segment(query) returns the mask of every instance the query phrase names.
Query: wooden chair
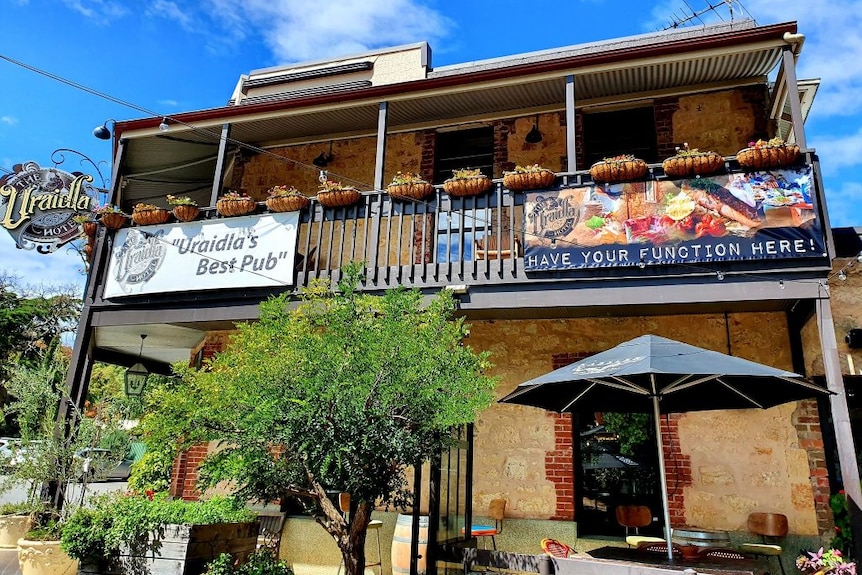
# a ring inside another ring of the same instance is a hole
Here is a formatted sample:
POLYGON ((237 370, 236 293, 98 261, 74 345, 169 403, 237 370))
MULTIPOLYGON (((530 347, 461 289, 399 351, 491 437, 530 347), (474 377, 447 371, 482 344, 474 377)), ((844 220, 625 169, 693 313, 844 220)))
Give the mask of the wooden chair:
POLYGON ((777 513, 753 512, 748 517, 747 526, 750 533, 761 536, 761 543, 746 543, 740 546, 740 551, 751 555, 777 558, 782 575, 786 575, 781 558, 782 548, 778 541, 786 536, 788 532, 788 520, 785 515, 777 513))
MULTIPOLYGON (((494 525, 471 525, 471 537, 484 538, 490 537, 493 549, 496 550, 495 536, 501 533, 503 528, 503 521, 505 513, 506 499, 495 499, 490 502, 489 507, 488 516, 494 520, 494 525)), ((483 548, 487 548, 485 542, 488 539, 483 539, 483 548)))
POLYGON ((257 520, 259 527, 256 548, 267 550, 274 558, 278 559, 279 555, 281 535, 286 514, 282 512, 258 512, 257 520))
POLYGON ((541 549, 548 555, 559 558, 567 558, 576 554, 573 549, 567 545, 557 540, 545 538, 541 542, 541 549))
POLYGON ((625 528, 626 543, 631 547, 639 547, 645 543, 660 543, 665 542, 664 538, 651 536, 644 536, 639 534, 639 529, 649 526, 652 522, 652 512, 647 506, 639 505, 621 505, 616 507, 615 512, 617 522, 625 528))
POLYGON ((519 237, 514 237, 514 251, 512 248, 509 235, 505 234, 500 238, 498 251, 498 239, 496 234, 490 234, 484 238, 474 240, 474 260, 491 259, 507 259, 515 257, 519 257, 523 254, 519 237))

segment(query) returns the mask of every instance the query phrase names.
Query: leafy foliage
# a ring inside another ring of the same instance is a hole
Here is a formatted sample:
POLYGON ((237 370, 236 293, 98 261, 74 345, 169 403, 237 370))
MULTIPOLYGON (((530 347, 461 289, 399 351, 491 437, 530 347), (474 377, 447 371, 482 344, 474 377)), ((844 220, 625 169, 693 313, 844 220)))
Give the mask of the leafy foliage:
POLYGON ((842 489, 840 492, 832 495, 829 501, 830 507, 833 513, 833 517, 836 533, 830 544, 834 548, 838 549, 844 553, 849 557, 853 558, 855 549, 853 541, 853 536, 850 515, 847 502, 847 497, 842 489))
POLYGON ((402 505, 412 502, 405 469, 433 457, 449 444, 449 429, 474 420, 476 413, 491 402, 495 379, 482 374, 489 365, 486 354, 476 354, 461 342, 467 331, 462 319, 453 320, 454 300, 447 291, 427 301, 420 292, 397 289, 376 297, 356 291, 362 268, 353 264, 334 295, 325 284, 315 284, 305 291, 300 305, 291 310, 286 295, 261 304, 260 322, 240 327, 226 350, 200 372, 181 367, 183 385, 157 390, 148 429, 174 437, 182 445, 217 439, 224 447, 206 460, 200 469, 204 488, 228 480, 240 496, 271 501, 288 495, 299 498, 341 546, 348 573, 356 572, 371 508, 375 503, 402 505), (332 490, 351 493, 353 524, 349 526, 325 494, 332 490))
POLYGON ((232 556, 226 553, 220 555, 208 565, 207 570, 203 575, 293 575, 292 569, 283 561, 276 560, 268 551, 260 551, 250 555, 247 563, 237 566, 232 556))

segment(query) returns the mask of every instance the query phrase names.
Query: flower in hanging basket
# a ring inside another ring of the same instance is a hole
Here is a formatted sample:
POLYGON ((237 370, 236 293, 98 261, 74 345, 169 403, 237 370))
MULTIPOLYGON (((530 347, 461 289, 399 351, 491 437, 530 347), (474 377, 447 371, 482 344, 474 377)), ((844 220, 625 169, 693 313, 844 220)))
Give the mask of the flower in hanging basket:
POLYGON ((816 552, 807 551, 798 556, 796 560, 796 565, 800 572, 810 575, 816 574, 823 575, 856 575, 856 566, 855 562, 847 562, 839 549, 831 548, 825 552, 822 547, 816 552))
POLYGON ((696 148, 690 148, 687 142, 681 147, 676 148, 676 155, 664 160, 662 167, 667 176, 678 178, 712 174, 724 168, 724 159, 720 154, 710 151, 703 152, 696 148))
POLYGON ((646 175, 648 168, 646 162, 629 154, 625 154, 612 157, 606 158, 592 165, 589 172, 593 181, 613 183, 640 179, 646 175))
POLYGON ((492 182, 486 175, 482 174, 480 169, 474 168, 466 168, 464 169, 453 170, 453 177, 444 182, 444 189, 450 196, 461 197, 475 196, 486 192, 491 188, 492 182))
POLYGON ((137 225, 152 225, 163 224, 169 219, 170 215, 169 211, 153 204, 139 203, 133 207, 132 218, 133 222, 137 225))
POLYGON ((223 216, 239 216, 248 214, 254 211, 256 207, 255 201, 246 194, 233 191, 228 191, 217 200, 216 208, 219 214, 223 216))
POLYGON ((516 165, 514 171, 504 172, 503 184, 508 190, 518 191, 540 189, 547 188, 554 183, 556 176, 552 171, 537 164, 525 166, 516 165))
POLYGON ((172 206, 172 214, 179 220, 185 222, 192 221, 198 217, 200 210, 198 207, 197 202, 186 196, 179 196, 167 195, 166 197, 168 204, 172 206))
POLYGON ((434 186, 417 175, 410 172, 399 172, 395 174, 392 181, 387 187, 387 191, 390 196, 397 199, 406 200, 422 200, 434 194, 434 186))
POLYGON ((72 217, 72 220, 78 225, 82 226, 82 232, 84 237, 94 237, 97 230, 97 224, 94 218, 91 214, 81 214, 79 213, 72 217))
POLYGON ((110 229, 119 229, 125 226, 128 222, 128 215, 123 212, 119 207, 111 204, 108 204, 103 206, 99 206, 93 209, 93 213, 101 223, 110 229))
POLYGON ((351 206, 359 202, 362 196, 360 191, 353 186, 345 185, 339 182, 330 180, 323 180, 316 198, 321 205, 328 208, 346 207, 351 206))
POLYGON ((767 141, 761 139, 750 142, 748 147, 739 151, 736 156, 738 162, 743 168, 758 169, 767 169, 791 165, 796 162, 800 154, 800 150, 797 144, 787 144, 780 138, 773 138, 767 141))
POLYGON ((266 205, 269 210, 273 212, 284 212, 297 211, 305 208, 310 205, 310 199, 293 186, 274 186, 268 191, 269 196, 266 201, 266 205))

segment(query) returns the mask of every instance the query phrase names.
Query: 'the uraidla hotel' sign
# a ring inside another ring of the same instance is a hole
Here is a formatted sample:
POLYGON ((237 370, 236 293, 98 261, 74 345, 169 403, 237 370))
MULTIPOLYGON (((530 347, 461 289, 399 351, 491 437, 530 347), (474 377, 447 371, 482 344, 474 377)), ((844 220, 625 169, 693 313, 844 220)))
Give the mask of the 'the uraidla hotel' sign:
POLYGON ((92 176, 79 173, 70 173, 54 168, 42 168, 34 161, 15 166, 14 173, 0 177, 0 223, 11 235, 19 248, 49 253, 80 236, 82 231, 81 225, 72 218, 79 213, 89 213, 95 200, 92 176))

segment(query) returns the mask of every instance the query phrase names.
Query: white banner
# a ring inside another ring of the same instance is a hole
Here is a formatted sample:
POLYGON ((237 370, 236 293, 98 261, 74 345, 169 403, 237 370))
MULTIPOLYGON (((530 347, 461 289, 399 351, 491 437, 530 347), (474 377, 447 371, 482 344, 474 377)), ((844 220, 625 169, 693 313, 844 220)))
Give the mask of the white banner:
POLYGON ((105 284, 105 298, 182 291, 260 287, 283 287, 293 285, 298 221, 297 211, 256 216, 250 216, 122 229, 116 232, 105 284))

